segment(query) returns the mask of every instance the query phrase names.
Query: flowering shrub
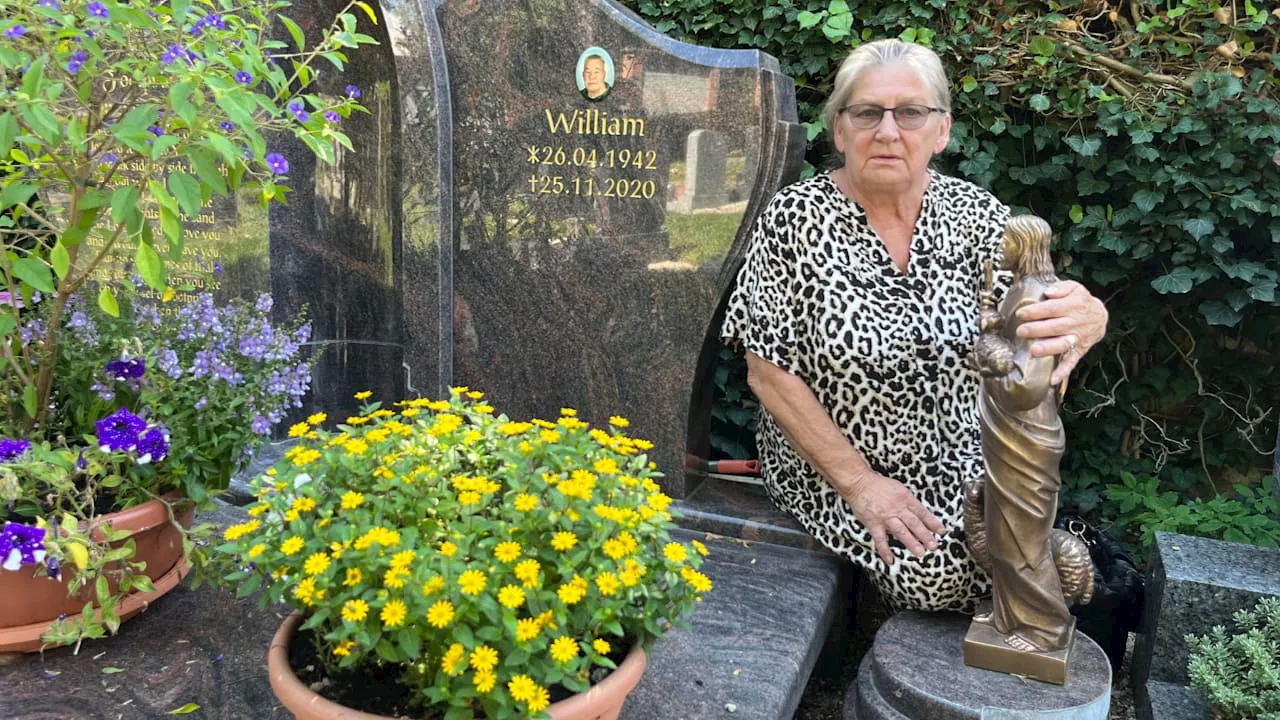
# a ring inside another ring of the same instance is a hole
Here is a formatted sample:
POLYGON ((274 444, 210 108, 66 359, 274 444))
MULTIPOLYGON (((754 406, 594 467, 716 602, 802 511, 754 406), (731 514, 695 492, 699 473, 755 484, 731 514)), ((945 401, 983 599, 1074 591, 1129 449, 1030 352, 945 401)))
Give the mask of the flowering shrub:
POLYGON ((292 427, 290 434, 301 439, 277 466, 256 481, 259 501, 249 508, 249 521, 226 528, 220 551, 238 565, 225 578, 247 596, 266 583, 263 603, 285 601, 302 611, 330 675, 349 669, 395 677, 406 687, 409 705, 396 713, 433 709, 470 717, 474 710, 490 718, 527 717, 548 707, 554 685, 575 693, 589 688, 593 666, 612 668, 627 646, 647 643, 688 612, 712 583, 698 570, 705 546, 671 541, 670 499, 659 490, 644 452, 652 444, 624 435, 625 419, 614 417, 609 430, 591 428, 567 408, 556 421, 512 422, 481 401, 479 393, 455 387, 449 400, 400 402, 397 413, 374 404, 327 431, 322 413, 292 427))
MULTIPOLYGON (((113 316, 73 294, 68 300, 68 332, 58 356, 59 383, 54 386, 44 427, 56 430, 51 439, 32 441, 19 437, 26 427, 21 407, 0 409, 0 519, 9 520, 24 549, 17 560, 0 540, 0 562, 5 570, 33 572, 27 565, 44 564, 47 575, 57 578, 68 561, 78 570, 70 589, 96 582, 108 564, 125 562, 123 576, 146 580, 127 562, 132 554, 94 541, 78 521, 174 492, 198 503, 223 490, 254 448, 290 408, 299 406, 310 384, 309 364, 301 359, 301 345, 309 338, 309 326, 300 322, 277 329, 268 319, 272 299, 264 294, 253 304, 240 300, 218 307, 207 294, 182 307, 168 307, 126 295, 119 316, 113 316), (46 538, 44 527, 59 526, 58 538, 46 538)), ((117 624, 111 609, 122 594, 108 591, 97 599, 104 608, 104 624, 82 618, 55 626, 48 637, 63 641, 98 635, 117 624)), ((41 301, 24 316, 17 335, 40 355, 49 308, 41 301)), ((0 391, 17 382, 17 374, 0 379, 0 391)), ((131 581, 123 587, 146 588, 131 581)))
MULTIPOLYGON (((374 18, 372 9, 360 0, 350 2, 314 47, 307 49, 301 29, 278 12, 290 4, 284 0, 231 4, 195 3, 185 0, 133 3, 117 0, 0 0, 0 238, 0 279, 9 302, 0 303, 0 360, 6 374, 19 374, 18 392, 1 399, 26 411, 28 429, 42 435, 55 380, 61 337, 71 296, 97 275, 109 256, 132 258, 140 277, 158 293, 167 289, 166 260, 181 258, 184 245, 183 218, 196 218, 212 196, 255 187, 263 204, 284 197, 288 160, 267 145, 271 133, 293 133, 322 160, 332 161, 336 144, 351 145, 339 128, 341 120, 357 109, 358 87, 336 97, 308 93, 321 59, 340 69, 347 59, 341 50, 375 42, 355 31, 356 17, 347 11, 358 7, 374 18), (21 306, 30 304, 36 292, 49 296, 41 346, 20 340, 21 306), (293 47, 266 31, 278 19, 293 37, 293 47)), ((98 305, 109 314, 118 314, 118 302, 110 285, 96 288, 98 305)))

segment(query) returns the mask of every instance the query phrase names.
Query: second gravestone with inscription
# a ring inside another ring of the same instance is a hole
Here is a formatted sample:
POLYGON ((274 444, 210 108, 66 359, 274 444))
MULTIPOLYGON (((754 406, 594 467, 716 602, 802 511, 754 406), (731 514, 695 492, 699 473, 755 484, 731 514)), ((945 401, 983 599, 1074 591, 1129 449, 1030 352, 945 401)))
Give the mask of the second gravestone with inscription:
POLYGON ((749 223, 770 195, 797 172, 804 136, 797 122, 793 87, 772 58, 759 52, 714 50, 686 45, 661 35, 609 0, 570 3, 446 0, 436 9, 442 38, 437 67, 447 73, 452 115, 452 213, 442 273, 451 268, 452 291, 438 304, 452 319, 439 339, 453 350, 439 369, 442 382, 484 389, 498 407, 515 417, 555 417, 562 406, 573 406, 594 423, 605 423, 611 414, 626 414, 636 435, 651 440, 668 492, 683 496, 685 454, 706 440, 687 437, 690 417, 710 410, 691 406, 700 358, 717 347, 715 315, 744 247, 749 223))

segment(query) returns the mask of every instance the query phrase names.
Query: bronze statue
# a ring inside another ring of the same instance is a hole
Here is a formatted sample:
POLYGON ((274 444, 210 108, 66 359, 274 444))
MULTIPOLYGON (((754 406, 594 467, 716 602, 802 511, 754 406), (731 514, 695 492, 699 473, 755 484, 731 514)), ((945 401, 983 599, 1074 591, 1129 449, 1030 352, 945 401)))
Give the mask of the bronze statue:
POLYGON ((1074 535, 1053 528, 1061 479, 1057 468, 1066 442, 1058 413, 1059 391, 1049 384, 1056 357, 1032 358, 1027 340, 1016 337, 1018 309, 1044 298, 1045 290, 1056 281, 1049 255, 1050 226, 1037 216, 1018 216, 1008 221, 1003 249, 1003 268, 1014 272, 1013 284, 996 311, 989 264, 979 317, 980 334, 971 359, 983 377, 979 403, 985 477, 966 484, 965 521, 968 544, 975 560, 993 579, 992 608, 976 615, 965 640, 965 664, 1063 683, 1075 623, 1067 608, 1075 602, 1088 603, 1093 593, 1093 566, 1086 545, 1074 535))

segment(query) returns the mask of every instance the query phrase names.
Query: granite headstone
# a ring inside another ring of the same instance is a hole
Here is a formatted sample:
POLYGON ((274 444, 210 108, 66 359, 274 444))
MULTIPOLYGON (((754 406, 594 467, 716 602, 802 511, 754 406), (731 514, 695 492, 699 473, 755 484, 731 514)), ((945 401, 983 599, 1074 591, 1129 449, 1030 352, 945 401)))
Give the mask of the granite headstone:
MULTIPOLYGON (((633 434, 655 442, 653 454, 671 495, 685 495, 684 455, 707 443, 696 415, 709 413, 709 405, 692 394, 707 346, 714 355, 716 311, 745 243, 746 229, 765 200, 798 170, 804 135, 796 121, 793 85, 771 57, 758 52, 715 50, 686 45, 662 35, 610 0, 557 3, 503 0, 445 0, 436 7, 442 40, 434 67, 447 73, 452 119, 452 226, 442 247, 439 317, 453 320, 436 339, 452 353, 436 364, 439 385, 466 385, 485 391, 498 409, 515 417, 555 417, 561 407, 573 407, 595 425, 615 414, 628 416, 633 434), (743 188, 741 200, 692 215, 667 208, 687 180, 686 139, 695 130, 715 131, 729 148, 751 148, 726 155, 726 183, 743 188)), ((407 326, 429 325, 427 302, 407 306, 407 326)), ((429 352, 407 356, 414 378, 431 373, 429 352)))
POLYGON ((1261 597, 1280 596, 1280 550, 1161 532, 1157 532, 1147 568, 1145 606, 1131 661, 1132 679, 1136 706, 1145 709, 1149 706, 1148 684, 1186 685, 1189 680, 1187 673, 1188 649, 1184 638, 1187 633, 1206 635, 1215 625, 1232 626, 1231 617, 1237 610, 1253 607, 1261 597))

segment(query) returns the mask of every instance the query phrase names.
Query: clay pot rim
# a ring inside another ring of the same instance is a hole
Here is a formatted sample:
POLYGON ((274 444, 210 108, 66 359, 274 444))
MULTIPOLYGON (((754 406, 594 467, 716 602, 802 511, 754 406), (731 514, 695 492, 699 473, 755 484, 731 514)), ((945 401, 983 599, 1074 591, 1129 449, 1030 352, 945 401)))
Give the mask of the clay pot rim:
MULTIPOLYGON (((295 708, 314 708, 318 713, 309 717, 330 717, 342 720, 395 720, 388 716, 376 715, 354 710, 326 699, 302 683, 289 663, 289 648, 298 628, 304 622, 304 616, 296 610, 285 618, 272 640, 268 653, 268 665, 271 687, 284 706, 292 712, 296 712, 295 708)), ((626 695, 637 685, 647 665, 646 653, 639 644, 634 644, 621 664, 602 681, 592 686, 587 693, 579 693, 551 705, 546 711, 555 719, 572 720, 579 717, 594 718, 599 711, 594 709, 596 700, 601 695, 626 695)))
POLYGON ((135 535, 163 525, 170 522, 169 505, 176 505, 174 515, 179 524, 189 527, 194 511, 194 504, 177 493, 170 493, 160 498, 153 498, 137 505, 118 511, 95 516, 88 522, 93 531, 94 542, 103 542, 107 540, 101 529, 105 524, 116 530, 126 530, 135 535))

